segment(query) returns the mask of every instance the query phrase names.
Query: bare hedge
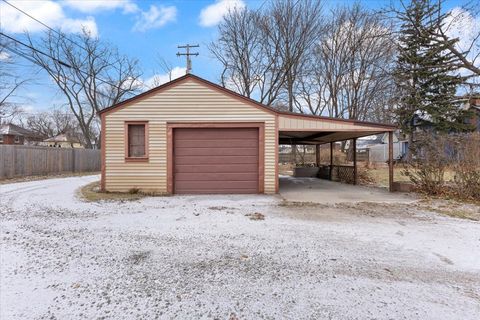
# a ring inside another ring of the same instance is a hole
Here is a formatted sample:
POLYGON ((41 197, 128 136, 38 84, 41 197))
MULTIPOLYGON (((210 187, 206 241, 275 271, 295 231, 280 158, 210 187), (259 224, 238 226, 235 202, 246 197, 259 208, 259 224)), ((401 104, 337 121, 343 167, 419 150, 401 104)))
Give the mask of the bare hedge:
POLYGON ((431 195, 449 195, 464 199, 480 200, 480 133, 469 133, 467 134, 424 134, 418 135, 416 140, 411 149, 412 155, 412 160, 408 161, 404 169, 404 174, 408 176, 419 192, 431 195), (450 182, 445 181, 445 171, 448 169, 454 172, 454 180, 450 182))

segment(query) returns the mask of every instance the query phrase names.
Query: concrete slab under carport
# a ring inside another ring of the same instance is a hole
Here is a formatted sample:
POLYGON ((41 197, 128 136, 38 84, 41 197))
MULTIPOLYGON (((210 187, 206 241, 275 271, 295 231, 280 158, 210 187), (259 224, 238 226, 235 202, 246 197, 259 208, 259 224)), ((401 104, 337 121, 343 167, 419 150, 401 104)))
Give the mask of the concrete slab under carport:
POLYGON ((279 176, 279 191, 280 195, 284 200, 294 202, 309 202, 325 204, 368 202, 391 203, 406 203, 413 202, 416 200, 415 195, 403 193, 390 193, 387 189, 354 185, 347 184, 316 178, 300 178, 289 176, 279 176))

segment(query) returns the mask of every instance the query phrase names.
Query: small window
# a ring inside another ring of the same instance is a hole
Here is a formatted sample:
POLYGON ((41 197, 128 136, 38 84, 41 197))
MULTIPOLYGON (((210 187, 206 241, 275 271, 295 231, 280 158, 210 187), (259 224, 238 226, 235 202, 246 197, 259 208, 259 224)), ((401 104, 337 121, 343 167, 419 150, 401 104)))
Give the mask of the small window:
POLYGON ((15 136, 14 142, 17 143, 21 142, 20 141, 20 137, 19 136, 15 136))
POLYGON ((127 150, 126 154, 127 158, 136 158, 145 159, 148 157, 147 148, 147 139, 146 135, 147 127, 146 123, 127 123, 127 150))

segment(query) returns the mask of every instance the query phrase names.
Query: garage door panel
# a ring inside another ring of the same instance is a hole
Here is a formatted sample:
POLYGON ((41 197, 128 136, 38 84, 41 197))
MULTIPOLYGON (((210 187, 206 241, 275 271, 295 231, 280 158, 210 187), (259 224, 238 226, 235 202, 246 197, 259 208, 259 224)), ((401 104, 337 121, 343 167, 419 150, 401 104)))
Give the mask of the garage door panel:
POLYGON ((258 175, 256 172, 248 173, 205 173, 176 173, 176 181, 220 181, 224 180, 233 181, 249 181, 258 180, 258 175))
MULTIPOLYGON (((258 155, 251 156, 214 156, 216 157, 208 156, 196 156, 195 159, 196 164, 254 164, 258 164, 258 155)), ((192 160, 190 156, 177 156, 175 160, 177 165, 186 165, 184 164, 190 165, 192 160)))
POLYGON ((252 192, 252 188, 248 188, 242 189, 238 188, 234 189, 214 189, 216 188, 210 189, 192 189, 184 188, 180 190, 182 191, 176 191, 176 193, 187 194, 251 194, 256 192, 252 192))
POLYGON ((257 193, 259 185, 259 135, 258 128, 178 128, 173 130, 174 182, 174 193, 257 193))
POLYGON ((199 147, 197 148, 176 148, 175 156, 212 156, 210 157, 218 156, 235 156, 250 155, 254 155, 258 156, 258 148, 234 148, 230 147, 226 148, 222 147, 210 148, 199 147))
POLYGON ((191 129, 182 129, 176 130, 175 139, 179 141, 182 140, 223 140, 240 139, 238 140, 247 139, 258 139, 258 129, 254 128, 229 129, 209 128, 200 129, 196 128, 193 128, 191 129), (221 133, 219 136, 219 131, 221 133))
POLYGON ((246 147, 255 148, 258 146, 258 139, 230 139, 222 140, 216 139, 217 140, 208 139, 210 140, 203 139, 201 140, 176 140, 175 142, 176 148, 196 148, 200 147, 204 148, 232 147, 232 143, 234 143, 234 146, 238 148, 246 147))
POLYGON ((211 173, 218 173, 239 172, 258 172, 258 166, 256 167, 249 164, 231 164, 209 165, 190 165, 175 165, 175 173, 183 172, 184 173, 198 173, 202 172, 211 173))
POLYGON ((176 186, 179 190, 184 189, 192 189, 196 190, 209 189, 228 189, 257 189, 258 181, 194 181, 190 181, 176 181, 176 186))

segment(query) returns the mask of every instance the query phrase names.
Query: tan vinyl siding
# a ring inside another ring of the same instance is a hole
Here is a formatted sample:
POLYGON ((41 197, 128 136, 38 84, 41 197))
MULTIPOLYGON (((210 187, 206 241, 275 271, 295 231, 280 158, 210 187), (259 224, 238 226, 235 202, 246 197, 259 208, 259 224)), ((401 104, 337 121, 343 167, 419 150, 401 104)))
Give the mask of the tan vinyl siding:
POLYGON ((275 115, 260 109, 231 96, 213 89, 192 79, 189 79, 156 94, 142 99, 127 106, 105 114, 105 189, 111 191, 127 191, 132 188, 138 188, 142 190, 163 193, 167 193, 167 122, 190 122, 194 123, 223 122, 261 122, 265 124, 265 166, 264 187, 265 193, 275 193, 276 178, 275 173, 275 139, 276 135, 275 126, 275 115), (149 162, 125 162, 125 136, 124 127, 125 121, 148 121, 149 129, 149 162))
POLYGON ((279 130, 288 130, 293 131, 297 130, 300 131, 304 130, 333 131, 367 131, 378 132, 380 128, 373 126, 358 125, 351 123, 339 121, 326 120, 322 121, 322 120, 304 118, 296 116, 280 115, 279 118, 279 130))

